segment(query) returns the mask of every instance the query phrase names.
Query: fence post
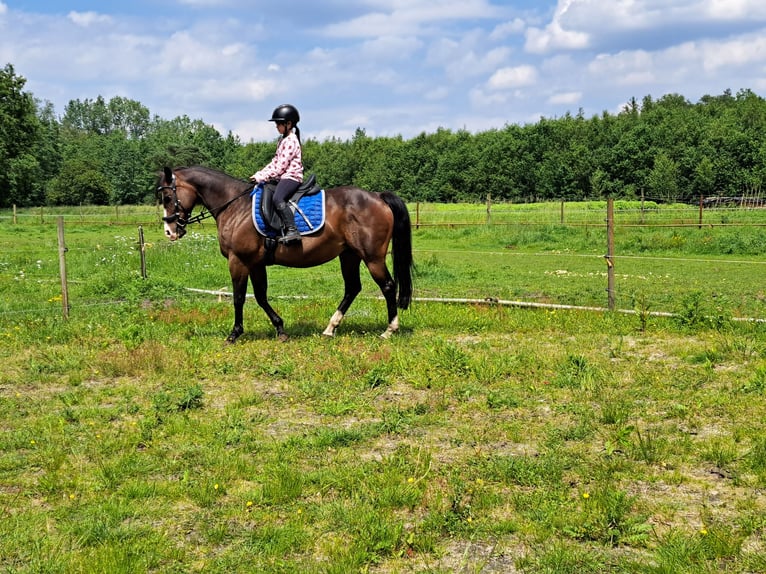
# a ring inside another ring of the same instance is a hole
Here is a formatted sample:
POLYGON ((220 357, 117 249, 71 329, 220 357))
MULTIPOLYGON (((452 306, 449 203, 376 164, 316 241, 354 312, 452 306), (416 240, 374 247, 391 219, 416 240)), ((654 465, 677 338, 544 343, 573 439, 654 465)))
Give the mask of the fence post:
POLYGON ((564 215, 565 201, 566 200, 562 199, 560 205, 560 222, 563 226, 565 220, 564 215))
POLYGON ((59 259, 61 283, 63 315, 65 319, 69 317, 69 310, 68 289, 66 269, 66 260, 65 255, 67 251, 64 240, 64 220, 63 216, 59 216, 57 221, 58 227, 58 237, 59 259))
POLYGON ((703 207, 704 199, 703 195, 700 195, 699 204, 699 223, 698 228, 700 229, 702 228, 703 218, 703 207))
POLYGON ((140 262, 141 260, 141 275, 143 279, 147 279, 146 267, 145 250, 145 246, 143 230, 142 226, 139 226, 138 230, 139 234, 140 262))
POLYGON ((607 198, 607 253, 605 257, 607 263, 608 273, 608 284, 607 288, 608 302, 608 310, 615 310, 615 291, 614 254, 614 221, 613 198, 607 198))
POLYGON ((486 221, 487 225, 491 225, 491 195, 489 192, 487 195, 486 206, 486 210, 487 216, 486 221))
POLYGON ((416 202, 416 229, 419 229, 420 221, 420 201, 416 202))
POLYGON ((13 224, 17 224, 17 208, 16 204, 13 204, 13 224))

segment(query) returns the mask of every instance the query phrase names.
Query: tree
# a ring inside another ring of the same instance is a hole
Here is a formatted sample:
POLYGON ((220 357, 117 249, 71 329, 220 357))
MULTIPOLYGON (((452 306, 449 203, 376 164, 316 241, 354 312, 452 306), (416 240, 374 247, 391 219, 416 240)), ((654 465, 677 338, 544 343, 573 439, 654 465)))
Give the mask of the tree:
POLYGON ((38 172, 38 162, 35 156, 35 149, 40 137, 40 126, 33 97, 30 93, 22 91, 27 81, 22 77, 16 75, 12 64, 7 64, 0 72, 0 207, 6 207, 13 204, 29 205, 32 198, 30 192, 38 172))
POLYGON ((661 152, 655 159, 654 167, 649 175, 648 182, 650 189, 654 196, 660 198, 664 201, 671 203, 677 200, 678 196, 678 165, 665 152, 661 152))
POLYGON ((47 202, 52 205, 71 205, 88 204, 107 205, 112 191, 108 180, 99 169, 81 160, 65 161, 59 175, 51 182, 47 194, 47 202))

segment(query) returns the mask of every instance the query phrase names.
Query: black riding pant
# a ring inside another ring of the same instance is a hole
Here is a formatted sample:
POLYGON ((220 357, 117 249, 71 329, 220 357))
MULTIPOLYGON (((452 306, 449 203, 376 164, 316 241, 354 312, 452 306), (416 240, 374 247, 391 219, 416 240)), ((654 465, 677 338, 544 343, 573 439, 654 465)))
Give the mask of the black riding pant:
POLYGON ((286 178, 283 178, 278 181, 273 197, 273 202, 276 207, 285 202, 290 198, 300 185, 299 182, 286 178))

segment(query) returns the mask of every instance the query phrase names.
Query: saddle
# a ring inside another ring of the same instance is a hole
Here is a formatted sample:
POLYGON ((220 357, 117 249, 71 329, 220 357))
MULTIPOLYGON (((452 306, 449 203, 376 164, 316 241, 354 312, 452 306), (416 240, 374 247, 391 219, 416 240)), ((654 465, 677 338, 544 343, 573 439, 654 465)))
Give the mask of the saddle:
MULTIPOLYGON (((281 220, 275 210, 273 202, 273 196, 276 189, 276 182, 268 182, 263 185, 263 192, 261 193, 259 209, 262 221, 266 226, 276 230, 281 230, 281 220)), ((313 173, 306 181, 301 184, 287 201, 294 213, 297 211, 303 216, 304 220, 308 222, 307 216, 301 212, 299 204, 302 197, 306 197, 318 194, 322 191, 321 187, 316 183, 316 177, 313 173)))

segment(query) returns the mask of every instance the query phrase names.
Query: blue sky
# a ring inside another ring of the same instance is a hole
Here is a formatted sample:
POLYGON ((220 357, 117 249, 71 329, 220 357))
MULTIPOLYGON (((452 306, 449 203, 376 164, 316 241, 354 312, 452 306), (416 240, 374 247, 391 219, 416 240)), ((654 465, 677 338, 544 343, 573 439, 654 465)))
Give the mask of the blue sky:
POLYGON ((60 115, 69 101, 119 96, 139 101, 153 114, 167 119, 185 115, 238 135, 243 142, 273 140, 276 132, 267 121, 274 106, 290 101, 300 109, 303 138, 350 138, 358 127, 371 136, 413 136, 441 128, 475 132, 583 111, 586 116, 617 112, 629 99, 677 93, 696 103, 701 96, 748 89, 766 95, 766 2, 759 0, 135 0, 129 2, 0 0, 0 67, 10 62, 37 99, 50 101, 60 115))

